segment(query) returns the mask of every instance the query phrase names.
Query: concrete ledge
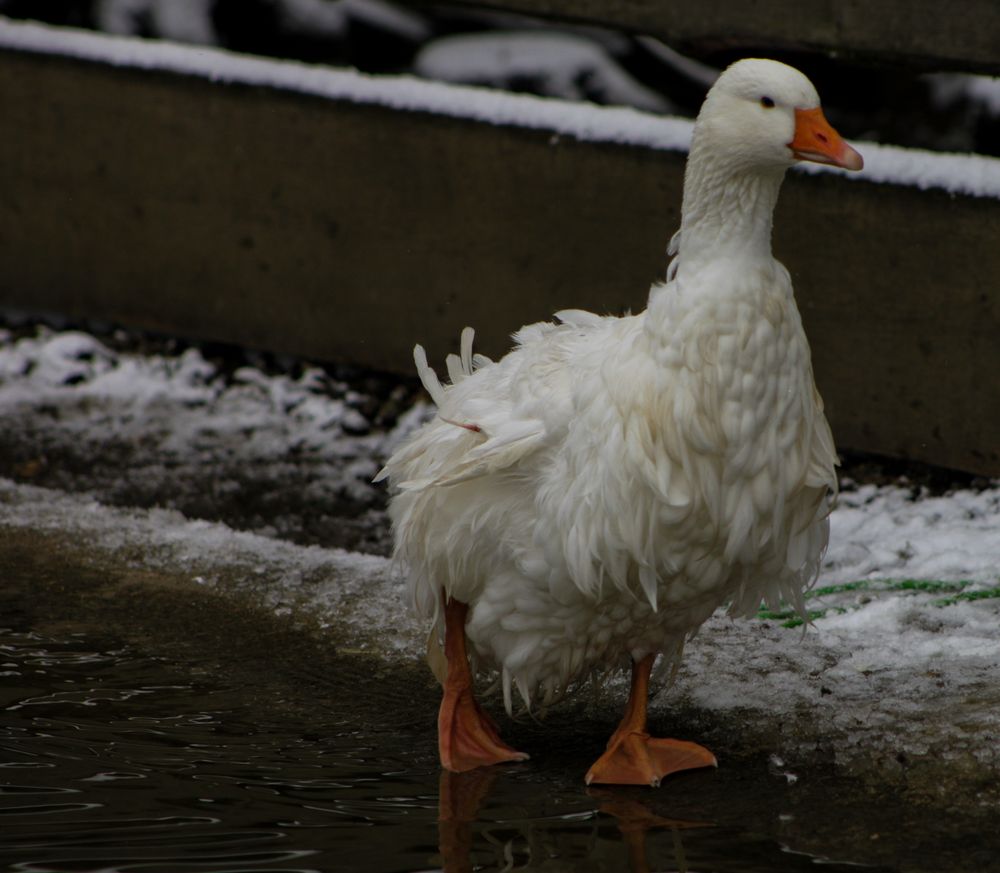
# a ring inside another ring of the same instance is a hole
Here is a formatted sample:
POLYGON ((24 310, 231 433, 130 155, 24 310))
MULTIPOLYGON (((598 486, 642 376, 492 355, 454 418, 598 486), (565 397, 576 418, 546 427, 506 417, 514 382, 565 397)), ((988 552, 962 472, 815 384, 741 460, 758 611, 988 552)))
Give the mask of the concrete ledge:
MULTIPOLYGON (((649 285, 665 268, 665 243, 677 225, 684 154, 633 138, 623 144, 564 133, 558 101, 533 101, 533 125, 485 123, 453 109, 437 112, 293 92, 287 88, 88 61, 8 47, 0 52, 0 97, 8 135, 0 139, 0 298, 6 306, 107 320, 142 328, 409 373, 412 343, 421 340, 435 360, 455 346, 462 325, 475 325, 483 352, 502 353, 511 330, 567 306, 610 312, 642 308, 649 285)), ((1000 476, 1000 409, 996 402, 1000 321, 1000 199, 818 175, 792 174, 776 218, 776 251, 792 272, 814 352, 817 375, 841 446, 1000 476)), ((606 118, 631 124, 639 114, 620 111, 606 118)), ((232 58, 221 53, 187 50, 191 56, 232 58)), ((127 50, 140 57, 145 45, 135 42, 127 50)))

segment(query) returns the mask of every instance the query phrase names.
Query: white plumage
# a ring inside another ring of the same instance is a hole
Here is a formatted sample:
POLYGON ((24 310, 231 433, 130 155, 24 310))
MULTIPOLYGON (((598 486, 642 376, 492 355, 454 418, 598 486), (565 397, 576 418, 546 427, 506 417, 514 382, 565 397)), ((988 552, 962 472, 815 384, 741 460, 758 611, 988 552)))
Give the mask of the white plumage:
POLYGON ((816 92, 802 74, 774 61, 750 60, 732 66, 712 89, 696 124, 686 175, 681 231, 666 283, 653 286, 646 312, 628 317, 604 317, 576 310, 556 314, 557 322, 532 324, 515 333, 516 347, 497 363, 472 354, 472 330, 462 333, 460 355, 447 358, 450 384, 442 387, 419 345, 414 352, 418 371, 439 413, 390 458, 382 472, 395 490, 391 505, 397 554, 409 573, 409 589, 418 612, 442 628, 442 594, 469 605, 466 634, 478 665, 500 671, 508 712, 515 690, 526 704, 550 701, 591 671, 639 661, 652 653, 679 654, 685 640, 722 604, 734 615, 754 615, 762 601, 801 604, 802 592, 815 578, 827 540, 836 458, 788 273, 770 254, 771 215, 785 170, 798 157, 853 167, 861 158, 851 149, 834 156, 798 146, 800 113, 819 112, 816 92))

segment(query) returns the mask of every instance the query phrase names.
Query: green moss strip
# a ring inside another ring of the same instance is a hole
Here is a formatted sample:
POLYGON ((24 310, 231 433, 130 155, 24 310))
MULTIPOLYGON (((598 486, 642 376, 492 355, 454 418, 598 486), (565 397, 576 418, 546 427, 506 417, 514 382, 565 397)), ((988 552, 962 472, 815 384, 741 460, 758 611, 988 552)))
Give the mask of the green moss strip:
MULTIPOLYGON (((1000 598, 1000 586, 970 591, 964 590, 974 583, 969 580, 948 581, 913 579, 870 579, 817 588, 805 593, 805 598, 810 599, 856 591, 870 591, 874 592, 895 591, 921 593, 948 593, 952 595, 931 601, 932 605, 939 607, 949 606, 961 602, 1000 598)), ((762 607, 756 617, 761 620, 776 621, 786 628, 800 627, 804 622, 803 617, 792 608, 772 610, 762 607)), ((812 621, 832 613, 843 614, 849 610, 840 606, 807 610, 807 621, 812 621)))
POLYGON ((933 601, 933 605, 941 607, 953 605, 960 602, 967 601, 974 601, 986 599, 1000 598, 1000 586, 992 588, 958 593, 951 597, 938 599, 933 601))

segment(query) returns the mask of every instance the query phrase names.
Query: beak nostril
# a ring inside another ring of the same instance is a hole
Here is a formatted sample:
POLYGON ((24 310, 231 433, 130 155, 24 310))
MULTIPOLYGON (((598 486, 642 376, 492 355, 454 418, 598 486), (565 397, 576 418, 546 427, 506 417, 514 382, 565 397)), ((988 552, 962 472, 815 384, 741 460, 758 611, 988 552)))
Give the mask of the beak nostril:
POLYGON ((793 138, 789 145, 795 159, 828 164, 850 170, 862 170, 864 162, 860 155, 844 142, 836 130, 831 127, 818 107, 810 110, 795 109, 795 125, 793 138))

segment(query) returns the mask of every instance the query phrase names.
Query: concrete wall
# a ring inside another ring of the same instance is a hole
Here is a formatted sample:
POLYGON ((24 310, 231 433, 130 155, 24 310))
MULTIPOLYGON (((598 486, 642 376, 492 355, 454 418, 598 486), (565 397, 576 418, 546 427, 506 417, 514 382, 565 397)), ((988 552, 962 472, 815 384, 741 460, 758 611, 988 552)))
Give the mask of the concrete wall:
MULTIPOLYGON (((609 312, 642 307, 649 284, 665 268, 665 243, 677 225, 683 158, 669 153, 553 138, 547 133, 304 97, 287 92, 10 52, 0 53, 0 299, 4 305, 107 320, 154 330, 408 372, 413 341, 425 342, 434 360, 455 346, 462 325, 475 325, 486 353, 501 353, 511 330, 566 306, 609 312)), ((840 444, 1000 476, 1000 341, 1000 202, 798 174, 787 181, 776 223, 776 251, 792 271, 815 358, 817 375, 840 444)))
MULTIPOLYGON (((667 2, 663 0, 489 0, 493 8, 659 36, 676 48, 699 51, 776 49, 813 52, 931 68, 1000 73, 1000 5, 993 0, 964 0, 960 4, 935 0, 812 0, 806 3, 801 0, 699 0, 695 2, 667 2)), ((456 0, 471 6, 483 6, 478 0, 456 0)), ((409 0, 417 6, 421 0, 409 0)))

